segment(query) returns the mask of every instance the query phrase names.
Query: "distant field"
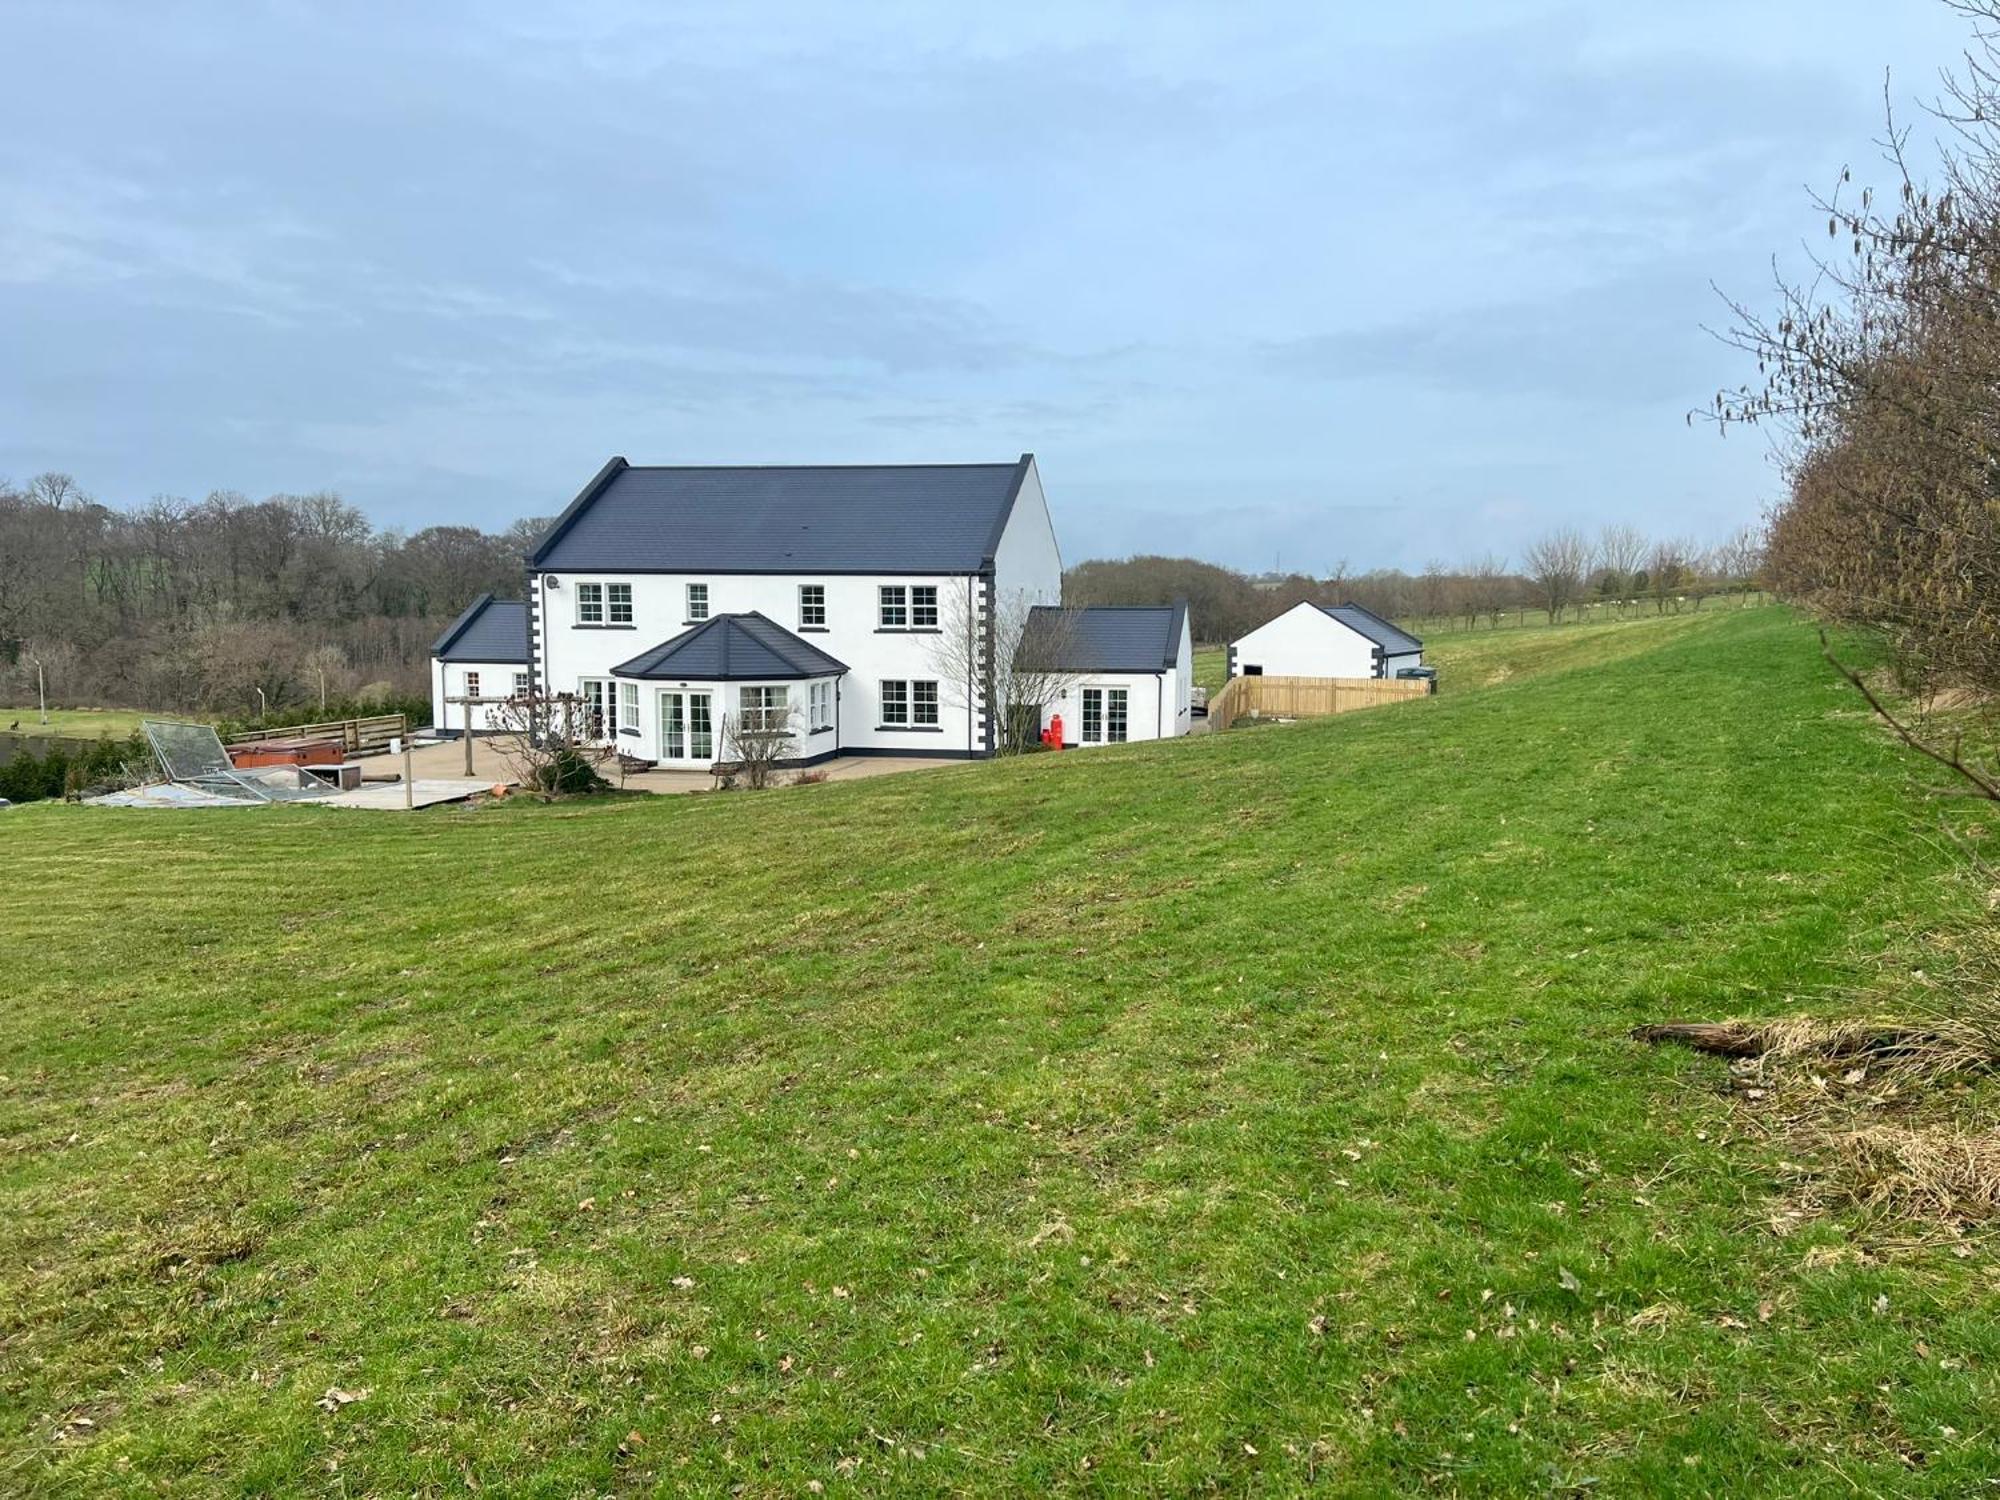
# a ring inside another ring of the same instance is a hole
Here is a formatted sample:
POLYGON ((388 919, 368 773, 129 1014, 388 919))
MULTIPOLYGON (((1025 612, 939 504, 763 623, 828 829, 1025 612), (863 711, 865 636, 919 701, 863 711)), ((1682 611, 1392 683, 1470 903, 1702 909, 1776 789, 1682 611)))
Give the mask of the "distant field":
POLYGON ((1193 680, 1196 685, 1207 689, 1211 695, 1220 691, 1227 679, 1227 656, 1226 647, 1205 647, 1193 651, 1193 680))
POLYGON ((1445 647, 1441 695, 1336 719, 780 791, 376 815, 293 808, 210 814, 29 806, 1 814, 0 1199, 0 1492, 20 1494, 915 1494, 1970 1495, 1990 1487, 2000 1435, 2000 1266, 1991 1237, 1915 1231, 1852 1211, 1798 1215, 1799 1146, 1752 1129, 1724 1062, 1634 1044, 1631 1026, 1672 1017, 1841 1011, 1849 985, 1936 964, 1938 924, 1978 902, 1912 766, 1819 660, 1812 632, 1779 610, 1475 638, 1445 647))
POLYGON ((39 709, 28 707, 0 708, 0 732, 15 727, 22 733, 46 732, 50 734, 74 737, 127 736, 138 729, 141 718, 148 716, 136 711, 100 709, 52 709, 48 711, 48 724, 43 726, 39 709))

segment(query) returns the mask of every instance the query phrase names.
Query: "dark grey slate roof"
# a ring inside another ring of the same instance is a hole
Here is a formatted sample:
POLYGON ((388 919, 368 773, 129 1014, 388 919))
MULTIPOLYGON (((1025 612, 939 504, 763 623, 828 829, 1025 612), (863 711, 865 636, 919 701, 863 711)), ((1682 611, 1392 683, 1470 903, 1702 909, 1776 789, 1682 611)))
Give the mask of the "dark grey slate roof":
POLYGON ((1398 655, 1422 651, 1421 640, 1361 606, 1350 602, 1335 606, 1321 606, 1323 612, 1376 643, 1387 655, 1398 655))
POLYGON ((1027 662, 1039 670, 1156 673, 1176 665, 1186 611, 1184 602, 1166 606, 1096 606, 1061 609, 1047 605, 1033 608, 1023 634, 1021 653, 1027 662))
POLYGON ((612 669, 615 677, 696 681, 731 681, 785 680, 837 676, 848 670, 842 663, 760 613, 720 614, 612 669))
POLYGON ((447 662, 525 663, 529 661, 528 612, 524 601, 496 601, 490 593, 482 593, 435 642, 432 655, 447 662))
POLYGON ((721 467, 632 467, 622 458, 613 458, 565 510, 529 557, 531 567, 552 571, 695 572, 953 573, 978 571, 991 558, 1033 456, 1009 464, 721 467))

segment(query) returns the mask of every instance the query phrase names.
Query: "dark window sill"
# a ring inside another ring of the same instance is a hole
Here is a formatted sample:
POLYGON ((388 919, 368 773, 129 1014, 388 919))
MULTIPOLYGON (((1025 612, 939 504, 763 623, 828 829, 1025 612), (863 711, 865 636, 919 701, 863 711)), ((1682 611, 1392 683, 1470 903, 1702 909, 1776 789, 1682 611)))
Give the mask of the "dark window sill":
POLYGON ((808 625, 802 624, 797 627, 798 633, 828 633, 828 627, 821 625, 808 625))
POLYGON ((883 626, 877 628, 874 633, 885 634, 920 635, 942 634, 941 627, 891 627, 883 626))
POLYGON ((621 728, 618 733, 622 736, 630 737, 635 739, 640 737, 640 731, 635 728, 621 728))
POLYGON ((812 727, 807 731, 808 735, 814 735, 833 732, 834 726, 829 724, 812 727))
POLYGON ((877 726, 877 732, 912 733, 943 733, 942 726, 936 725, 881 724, 877 726))
POLYGON ((581 630, 636 630, 636 624, 615 624, 578 622, 573 628, 581 630))
POLYGON ((687 619, 682 622, 684 627, 693 626, 707 622, 708 617, 704 617, 700 619, 687 619))

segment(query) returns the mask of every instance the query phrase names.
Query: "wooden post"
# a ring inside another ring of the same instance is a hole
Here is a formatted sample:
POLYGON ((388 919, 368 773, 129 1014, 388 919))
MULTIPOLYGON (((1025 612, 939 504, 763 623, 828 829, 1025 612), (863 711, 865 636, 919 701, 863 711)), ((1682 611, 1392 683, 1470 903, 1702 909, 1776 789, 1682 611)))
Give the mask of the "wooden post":
POLYGON ((414 810, 414 791, 410 739, 406 734, 402 742, 403 779, 405 790, 405 810, 414 810))
POLYGON ((465 743, 465 775, 469 780, 473 775, 473 721, 474 699, 468 696, 464 701, 463 731, 465 743))

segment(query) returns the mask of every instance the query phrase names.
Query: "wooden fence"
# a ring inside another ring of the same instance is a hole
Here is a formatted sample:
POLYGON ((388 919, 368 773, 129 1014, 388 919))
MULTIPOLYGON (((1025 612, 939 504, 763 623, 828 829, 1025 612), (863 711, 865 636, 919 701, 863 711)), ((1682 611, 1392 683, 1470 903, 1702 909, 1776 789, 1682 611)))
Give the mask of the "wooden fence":
POLYGON ((1238 720, 1250 717, 1296 718, 1325 716, 1426 696, 1432 691, 1432 684, 1425 680, 1324 678, 1292 676, 1254 675, 1233 677, 1208 703, 1208 718, 1214 729, 1225 729, 1238 720))
POLYGON ((232 737, 229 744, 244 745, 279 739, 326 739, 340 737, 348 753, 362 754, 385 750, 392 739, 405 737, 408 732, 406 715, 398 713, 364 718, 286 726, 240 733, 232 737))

